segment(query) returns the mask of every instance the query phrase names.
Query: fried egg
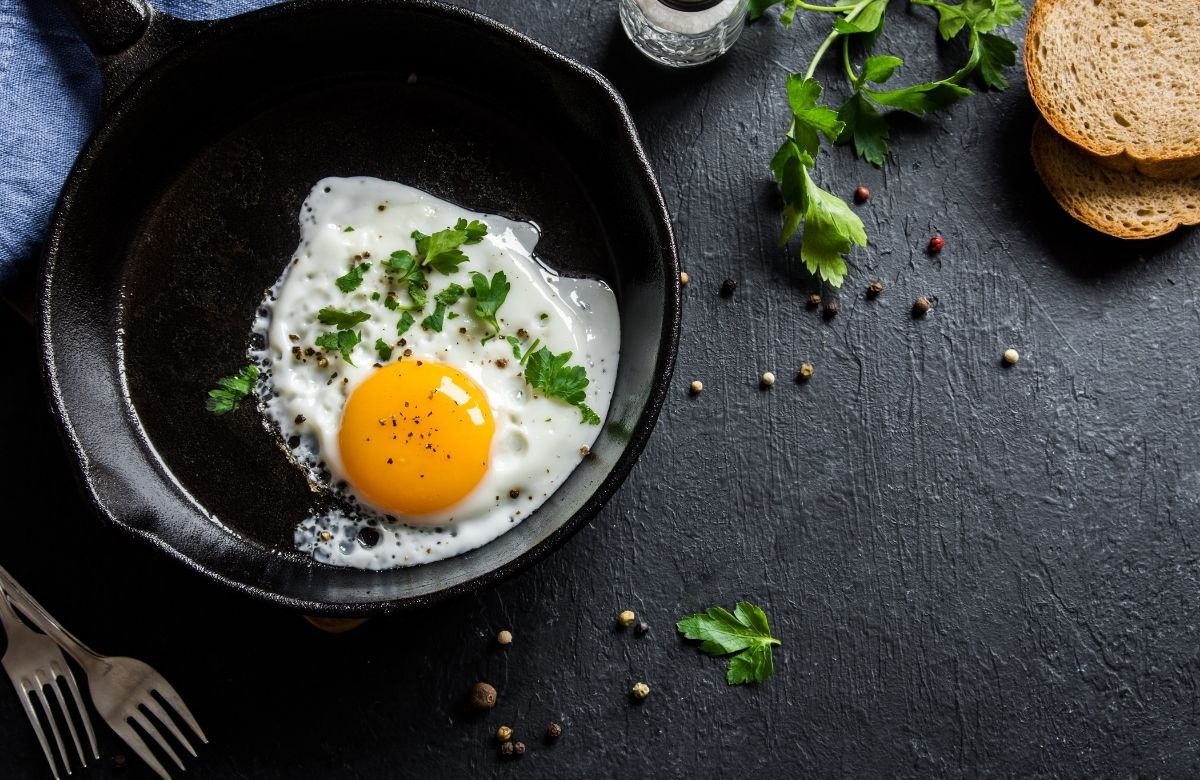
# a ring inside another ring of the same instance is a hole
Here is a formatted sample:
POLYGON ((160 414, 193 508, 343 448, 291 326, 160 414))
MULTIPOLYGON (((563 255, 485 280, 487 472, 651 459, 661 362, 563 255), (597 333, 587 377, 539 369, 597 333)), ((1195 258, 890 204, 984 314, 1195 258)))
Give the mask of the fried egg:
POLYGON ((301 242, 277 283, 265 295, 255 325, 257 349, 252 355, 264 370, 259 390, 266 421, 294 462, 304 470, 319 499, 295 532, 295 546, 322 563, 372 569, 414 565, 452 556, 486 544, 530 515, 567 479, 597 438, 601 427, 573 405, 529 385, 521 358, 543 347, 555 354, 570 352, 569 364, 587 370, 583 402, 603 421, 611 401, 619 357, 620 325, 615 293, 602 280, 564 277, 541 263, 532 253, 539 234, 535 225, 470 211, 409 186, 367 177, 325 178, 312 189, 300 212, 301 242), (454 268, 424 268, 429 302, 402 319, 416 303, 383 262, 400 250, 416 254, 413 231, 430 236, 461 221, 480 221, 488 230, 480 241, 458 247, 468 259, 454 268), (455 285, 472 291, 472 271, 491 279, 502 270, 511 287, 492 325, 475 311, 476 299, 465 293, 444 309, 440 330, 424 319, 435 311, 434 295, 455 285), (368 316, 348 326, 320 321, 322 308, 368 316), (334 349, 338 329, 355 334, 334 349))

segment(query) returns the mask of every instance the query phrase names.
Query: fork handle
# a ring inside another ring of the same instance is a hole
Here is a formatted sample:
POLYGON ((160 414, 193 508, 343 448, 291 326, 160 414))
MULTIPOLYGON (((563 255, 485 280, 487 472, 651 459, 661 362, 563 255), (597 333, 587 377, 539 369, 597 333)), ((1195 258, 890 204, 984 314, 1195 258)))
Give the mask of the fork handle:
POLYGON ((49 636, 86 669, 103 658, 84 644, 68 631, 9 574, 4 568, 0 565, 0 599, 5 598, 24 614, 31 622, 49 636))

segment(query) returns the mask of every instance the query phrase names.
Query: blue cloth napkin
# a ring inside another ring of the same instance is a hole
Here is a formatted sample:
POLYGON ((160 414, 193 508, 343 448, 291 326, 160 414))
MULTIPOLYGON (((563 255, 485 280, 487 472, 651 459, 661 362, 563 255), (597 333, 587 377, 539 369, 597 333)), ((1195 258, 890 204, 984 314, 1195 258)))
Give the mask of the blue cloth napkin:
MULTIPOLYGON (((53 0, 0 0, 0 290, 36 266, 37 256, 55 202, 73 162, 99 117, 100 79, 96 61, 53 0)), ((187 19, 214 19, 271 4, 277 0, 155 0, 159 9, 187 19)))

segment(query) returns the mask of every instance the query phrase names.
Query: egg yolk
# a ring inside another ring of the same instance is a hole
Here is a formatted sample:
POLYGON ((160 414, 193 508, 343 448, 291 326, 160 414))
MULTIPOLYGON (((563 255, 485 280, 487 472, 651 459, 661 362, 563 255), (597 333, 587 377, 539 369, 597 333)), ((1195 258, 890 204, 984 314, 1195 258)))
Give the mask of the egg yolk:
POLYGON ((419 360, 404 360, 376 370, 353 391, 344 408, 338 439, 346 478, 355 489, 377 507, 404 516, 425 515, 451 507, 469 494, 486 473, 495 425, 485 393, 472 379, 446 364, 419 360))

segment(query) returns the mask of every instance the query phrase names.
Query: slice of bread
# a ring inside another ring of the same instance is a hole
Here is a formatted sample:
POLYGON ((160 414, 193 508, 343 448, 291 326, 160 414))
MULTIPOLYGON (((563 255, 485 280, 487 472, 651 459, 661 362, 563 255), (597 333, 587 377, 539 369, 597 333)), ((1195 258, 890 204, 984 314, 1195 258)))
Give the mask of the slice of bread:
POLYGON ((1120 172, 1099 164, 1089 155, 1059 135, 1040 117, 1034 126, 1031 151, 1035 167, 1048 189, 1061 206, 1076 219, 1104 233, 1123 238, 1150 238, 1168 233, 1180 226, 1200 223, 1200 178, 1170 180, 1147 177, 1135 171, 1120 172))
POLYGON ((1058 133, 1118 170, 1135 170, 1155 178, 1188 178, 1200 175, 1200 2, 1196 0, 1037 0, 1030 14, 1024 52, 1029 89, 1041 113, 1058 133))

